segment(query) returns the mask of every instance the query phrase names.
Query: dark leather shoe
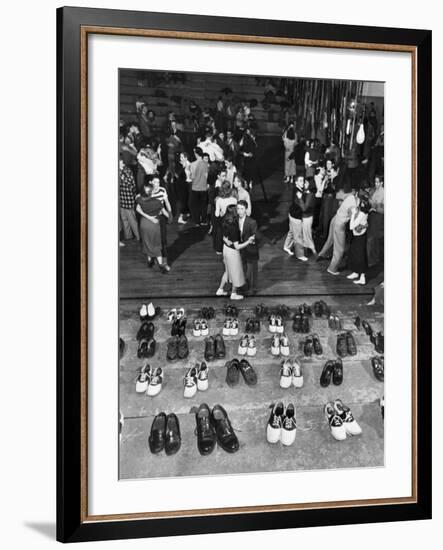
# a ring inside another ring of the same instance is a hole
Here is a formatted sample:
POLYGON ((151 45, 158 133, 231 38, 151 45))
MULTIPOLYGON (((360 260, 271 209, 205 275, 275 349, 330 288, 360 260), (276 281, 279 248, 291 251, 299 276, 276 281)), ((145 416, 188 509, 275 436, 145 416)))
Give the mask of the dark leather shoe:
POLYGON ((146 358, 150 358, 154 356, 156 348, 156 343, 155 339, 151 338, 150 338, 147 343, 147 347, 146 352, 144 356, 146 358))
POLYGON ((377 353, 382 354, 384 353, 384 336, 383 332, 379 332, 376 334, 374 346, 377 353))
POLYGON ((308 336, 305 340, 303 347, 303 352, 306 357, 311 357, 314 350, 313 344, 313 340, 312 336, 308 336))
POLYGON ((185 335, 187 321, 188 320, 184 317, 179 320, 178 333, 179 336, 184 335, 185 335))
POLYGON ((239 363, 237 359, 232 359, 234 360, 228 361, 225 365, 227 369, 226 376, 226 382, 229 387, 233 387, 239 384, 239 363))
POLYGON ((181 359, 185 359, 189 354, 188 341, 186 336, 185 335, 181 335, 178 340, 178 358, 181 359))
POLYGON ((381 382, 384 382, 384 362, 383 358, 377 357, 372 357, 371 362, 372 366, 374 375, 377 380, 381 382))
POLYGON ((165 451, 166 455, 170 456, 178 452, 180 448, 181 444, 181 436, 179 422, 178 417, 173 413, 169 413, 166 419, 165 451))
POLYGON ((339 333, 337 336, 336 351, 338 356, 342 358, 347 356, 348 352, 346 337, 347 336, 343 333, 339 333))
POLYGON ((367 336, 371 336, 371 335, 373 332, 371 325, 365 320, 363 320, 361 324, 363 329, 365 330, 367 336))
POLYGON ((330 314, 330 309, 328 305, 322 300, 320 300, 320 302, 322 310, 322 316, 324 316, 328 317, 330 314))
POLYGON ((224 340, 221 334, 217 334, 215 337, 215 354, 216 358, 224 358, 226 355, 226 349, 225 345, 224 340))
POLYGON ((310 322, 309 317, 311 317, 307 314, 305 312, 302 316, 301 326, 303 334, 304 333, 309 333, 310 329, 310 322))
POLYGON ((179 334, 180 320, 175 319, 172 324, 171 329, 171 336, 178 336, 179 334))
POLYGON ((354 320, 354 325, 356 326, 357 330, 360 330, 361 326, 361 318, 357 315, 354 320))
POLYGON ((340 358, 337 358, 334 363, 333 373, 332 376, 332 380, 334 385, 341 385, 343 381, 343 364, 340 358))
POLYGON ((335 363, 331 360, 330 360, 325 363, 325 364, 320 377, 320 385, 323 387, 328 387, 330 384, 332 375, 334 368, 335 363))
POLYGON ((352 332, 348 331, 346 333, 346 341, 347 351, 348 355, 355 356, 357 353, 357 349, 354 337, 353 336, 352 332))
POLYGON ((214 307, 209 307, 208 310, 208 314, 207 319, 210 320, 208 319, 213 319, 215 316, 215 312, 213 308, 214 307))
POLYGON ((168 342, 167 347, 167 360, 169 361, 173 361, 177 359, 178 357, 178 337, 171 337, 168 342))
POLYGON ((216 435, 214 427, 211 422, 211 413, 207 404, 203 402, 199 407, 195 415, 196 421, 197 445, 200 454, 204 456, 209 455, 214 450, 216 443, 216 435))
POLYGON ((166 425, 166 414, 162 412, 155 416, 151 426, 150 434, 148 440, 150 450, 153 454, 157 454, 163 450, 165 445, 166 425))
POLYGON ((312 336, 313 346, 314 353, 317 355, 322 355, 323 351, 323 349, 318 335, 317 334, 313 334, 312 336))
POLYGON ((211 336, 205 339, 205 349, 204 356, 206 361, 212 361, 215 357, 215 342, 214 338, 211 336))
POLYGON ((256 320, 253 320, 254 331, 255 333, 259 333, 261 329, 261 324, 259 319, 254 319, 256 320))
POLYGON ((137 333, 137 339, 139 342, 142 338, 148 340, 153 337, 155 328, 154 329, 154 324, 151 322, 147 321, 143 322, 139 329, 137 333))
POLYGON ((123 339, 121 338, 119 338, 119 356, 120 360, 124 355, 126 350, 126 345, 123 339))
POLYGON ((137 352, 137 356, 140 360, 140 358, 145 358, 147 357, 148 349, 148 340, 144 339, 143 339, 141 340, 140 340, 137 352))
POLYGON ((257 384, 257 375, 255 371, 248 361, 242 358, 239 364, 239 369, 244 379, 246 384, 249 386, 253 386, 257 384))
POLYGON ((249 318, 247 318, 245 325, 245 332, 248 333, 254 332, 253 327, 253 320, 249 318))
POLYGON ((300 313, 296 313, 294 317, 293 323, 293 327, 292 327, 294 332, 300 333, 302 328, 302 317, 300 313))
POLYGON ((211 420, 216 432, 218 444, 227 452, 233 453, 239 450, 239 441, 233 429, 226 411, 221 405, 215 405, 212 410, 211 415, 211 420))
POLYGON ((322 306, 320 302, 318 301, 316 301, 313 308, 315 317, 319 318, 320 317, 322 316, 322 306))

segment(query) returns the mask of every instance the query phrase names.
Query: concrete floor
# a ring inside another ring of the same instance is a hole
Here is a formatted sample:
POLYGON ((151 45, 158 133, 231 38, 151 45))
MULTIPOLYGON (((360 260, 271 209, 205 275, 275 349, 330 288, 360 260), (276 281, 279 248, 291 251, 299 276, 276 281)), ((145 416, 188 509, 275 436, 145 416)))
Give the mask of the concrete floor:
MULTIPOLYGON (((344 383, 340 386, 320 387, 319 379, 325 361, 335 356, 335 334, 329 329, 326 319, 314 319, 312 331, 319 334, 323 346, 324 356, 303 360, 304 388, 282 390, 279 385, 279 370, 281 359, 273 357, 270 352, 270 335, 265 323, 257 336, 258 348, 256 357, 250 360, 258 375, 258 385, 253 388, 247 387, 241 378, 240 385, 232 389, 225 384, 225 361, 237 356, 238 341, 244 329, 244 322, 260 299, 250 298, 241 304, 239 337, 226 337, 227 359, 209 363, 209 389, 205 392, 198 392, 192 400, 183 398, 183 377, 188 367, 203 359, 204 338, 196 338, 187 330, 190 354, 187 360, 171 364, 166 362, 166 344, 170 328, 164 314, 155 321, 158 350, 150 361, 151 367, 162 366, 165 372, 162 392, 153 398, 135 393, 135 380, 139 369, 147 361, 136 358, 137 343, 135 337, 139 325, 137 300, 122 300, 120 314, 120 335, 127 343, 127 351, 120 364, 120 408, 125 418, 120 447, 120 478, 125 479, 285 471, 339 468, 382 467, 384 463, 384 431, 379 402, 385 387, 373 377, 370 359, 376 353, 366 334, 356 329, 352 321, 357 314, 369 321, 375 330, 383 330, 383 312, 381 308, 364 306, 367 296, 324 298, 342 319, 344 329, 353 330, 358 350, 356 357, 344 359, 344 383), (211 405, 222 404, 227 410, 240 442, 240 451, 231 456, 218 447, 209 457, 200 457, 196 444, 194 412, 203 401, 211 405), (160 411, 174 412, 179 416, 183 446, 175 456, 168 457, 163 453, 154 456, 150 453, 147 442, 153 417, 160 411), (297 437, 293 446, 286 448, 280 444, 272 445, 266 442, 266 425, 272 404, 278 400, 295 403, 297 410, 297 437), (333 439, 323 415, 323 404, 338 397, 350 406, 363 431, 362 435, 339 443, 333 439)), ((212 305, 217 308, 216 319, 210 321, 210 335, 221 331, 225 300, 195 299, 163 300, 159 303, 165 314, 172 305, 186 307, 189 326, 202 305, 212 305)), ((302 300, 295 298, 267 298, 265 302, 269 305, 283 302, 292 308, 304 301, 311 304, 320 297, 305 296, 302 300)), ((289 321, 286 332, 290 339, 291 356, 299 356, 299 345, 304 336, 293 333, 289 321)))

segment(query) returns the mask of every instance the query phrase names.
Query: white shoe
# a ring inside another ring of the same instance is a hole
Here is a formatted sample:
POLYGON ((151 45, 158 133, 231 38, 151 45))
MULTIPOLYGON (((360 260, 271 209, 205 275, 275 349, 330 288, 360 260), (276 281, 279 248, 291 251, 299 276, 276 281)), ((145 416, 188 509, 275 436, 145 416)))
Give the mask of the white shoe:
POLYGON ((222 289, 223 288, 219 288, 216 292, 216 296, 226 296, 229 294, 222 289))
POLYGON ((208 368, 205 362, 202 362, 198 370, 197 377, 197 389, 200 391, 205 391, 208 389, 209 385, 208 368))
POLYGON ((188 370, 183 380, 184 386, 184 398, 191 398, 195 396, 197 392, 197 367, 193 367, 188 370))
POLYGON ((139 314, 141 318, 144 318, 148 316, 148 312, 146 304, 142 304, 141 308, 140 309, 139 314))
POLYGON ((197 319, 194 321, 193 330, 193 335, 194 337, 198 337, 202 335, 201 327, 201 323, 199 319, 197 319))
POLYGON ((294 387, 299 388, 303 387, 304 381, 302 370, 300 363, 295 359, 293 360, 292 361, 292 383, 294 387))
POLYGON ((150 368, 149 364, 146 364, 141 370, 136 380, 136 392, 139 393, 145 393, 147 390, 149 382, 150 376, 150 368))
POLYGON ((276 317, 273 315, 272 314, 269 320, 269 331, 272 333, 276 333, 277 331, 276 317))
POLYGON ((339 416, 342 420, 347 434, 354 436, 362 434, 362 429, 355 419, 350 409, 346 405, 345 406, 339 398, 334 401, 334 407, 335 411, 339 416))
POLYGON ((365 275, 363 273, 358 280, 353 281, 355 285, 356 284, 361 285, 365 285, 366 283, 365 275))
POLYGON ((233 319, 231 320, 230 335, 233 336, 237 336, 239 331, 238 321, 237 319, 233 319))
POLYGON ((230 297, 231 300, 240 300, 244 299, 244 296, 243 295, 239 295, 235 293, 232 293, 230 297))
POLYGON ((176 319, 181 319, 185 316, 185 312, 184 308, 178 308, 176 312, 176 319))
POLYGON ((281 437, 282 426, 284 411, 284 407, 282 402, 278 402, 274 407, 272 411, 269 419, 267 425, 266 436, 268 442, 273 444, 279 442, 281 437))
POLYGON ((157 367, 153 373, 152 373, 146 393, 149 396, 155 396, 159 394, 162 388, 163 375, 161 367, 157 367))
POLYGON ((174 308, 170 310, 167 315, 168 321, 172 323, 176 318, 177 316, 177 312, 176 308, 174 308))
POLYGON ((334 272, 328 269, 327 268, 327 272, 332 275, 337 276, 339 275, 339 272, 334 272))
POLYGON ((246 355, 248 350, 249 343, 249 339, 248 335, 244 335, 240 341, 238 348, 238 354, 242 356, 246 355))
POLYGON ((119 246, 121 247, 125 247, 126 246, 123 242, 119 241, 119 246))
POLYGON ((347 279, 354 280, 352 279, 356 279, 358 278, 358 274, 354 272, 352 273, 347 276, 347 279))
POLYGON ((283 334, 284 330, 282 319, 280 316, 276 316, 275 321, 275 332, 279 334, 283 334))
POLYGON ((293 444, 295 440, 296 436, 296 411, 294 405, 291 403, 289 403, 285 411, 285 415, 283 418, 281 434, 281 441, 283 445, 288 446, 293 444))
POLYGON ((290 249, 286 247, 283 247, 283 249, 285 252, 291 256, 294 256, 294 252, 290 249))
POLYGON ((297 257, 297 259, 303 262, 309 261, 307 260, 309 259, 305 256, 300 256, 302 257, 297 257))
POLYGON ((231 328, 232 320, 229 318, 225 320, 224 325, 222 330, 223 336, 230 336, 231 334, 231 328))
POLYGON ((206 320, 202 319, 200 321, 201 332, 201 336, 208 336, 209 334, 209 330, 208 325, 206 320))
POLYGON ((255 337, 252 335, 248 337, 248 342, 247 355, 251 357, 256 355, 257 350, 255 337))
POLYGON ((345 440, 347 435, 346 428, 343 421, 340 417, 336 412, 333 403, 330 402, 325 405, 324 410, 325 417, 327 421, 332 435, 336 440, 341 441, 345 440))
POLYGON ((276 335, 275 334, 271 341, 271 351, 272 355, 276 356, 280 355, 280 340, 278 336, 276 335))
POLYGON ((291 363, 289 360, 285 360, 284 362, 283 360, 280 370, 280 387, 284 389, 286 389, 290 387, 292 382, 292 368, 291 363))
POLYGON ((155 309, 152 303, 152 302, 148 304, 147 308, 147 312, 149 317, 154 317, 156 312, 155 313, 155 309))
POLYGON ((178 223, 181 224, 185 224, 188 223, 184 220, 182 215, 180 215, 178 219, 178 223))
POLYGON ((284 356, 289 356, 289 341, 286 335, 282 335, 280 338, 280 353, 284 356))

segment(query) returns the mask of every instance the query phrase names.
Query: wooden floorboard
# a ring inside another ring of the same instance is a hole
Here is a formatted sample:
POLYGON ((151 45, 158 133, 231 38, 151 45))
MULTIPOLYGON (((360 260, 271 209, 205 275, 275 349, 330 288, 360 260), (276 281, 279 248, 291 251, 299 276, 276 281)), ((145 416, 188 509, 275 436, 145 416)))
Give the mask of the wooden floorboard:
MULTIPOLYGON (((360 287, 345 278, 346 270, 338 276, 332 276, 326 272, 328 261, 317 262, 312 258, 305 263, 288 256, 282 249, 288 226, 287 215, 289 204, 289 190, 282 180, 282 174, 278 172, 265 179, 265 186, 269 201, 265 203, 260 186, 253 190, 252 195, 254 216, 259 223, 260 230, 263 235, 260 251, 258 296, 318 295, 360 295, 371 294, 374 286, 383 280, 382 266, 369 271, 366 286, 360 287)), ((120 249, 120 298, 165 298, 171 296, 183 297, 202 296, 208 297, 214 295, 224 269, 221 257, 216 255, 212 245, 212 238, 207 235, 207 228, 194 228, 174 222, 168 226, 168 260, 171 266, 170 274, 161 275, 157 267, 149 269, 139 244, 135 241, 127 241, 126 246, 120 249)))

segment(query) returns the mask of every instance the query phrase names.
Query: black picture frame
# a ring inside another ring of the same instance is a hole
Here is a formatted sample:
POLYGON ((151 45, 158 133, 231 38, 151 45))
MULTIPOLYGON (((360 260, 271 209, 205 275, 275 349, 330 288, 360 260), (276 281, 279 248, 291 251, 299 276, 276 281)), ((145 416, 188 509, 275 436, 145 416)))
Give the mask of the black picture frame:
POLYGON ((57 210, 57 541, 70 542, 209 533, 426 519, 431 518, 431 432, 431 261, 431 31, 420 30, 220 17, 69 7, 57 9, 57 210), (351 43, 367 45, 408 46, 416 51, 416 197, 415 293, 416 315, 414 330, 418 367, 416 371, 416 502, 406 503, 253 512, 244 514, 232 513, 145 519, 89 520, 82 515, 81 464, 85 451, 82 446, 81 429, 85 379, 81 376, 82 346, 82 275, 81 214, 82 209, 81 178, 81 30, 84 26, 218 34, 351 43))

